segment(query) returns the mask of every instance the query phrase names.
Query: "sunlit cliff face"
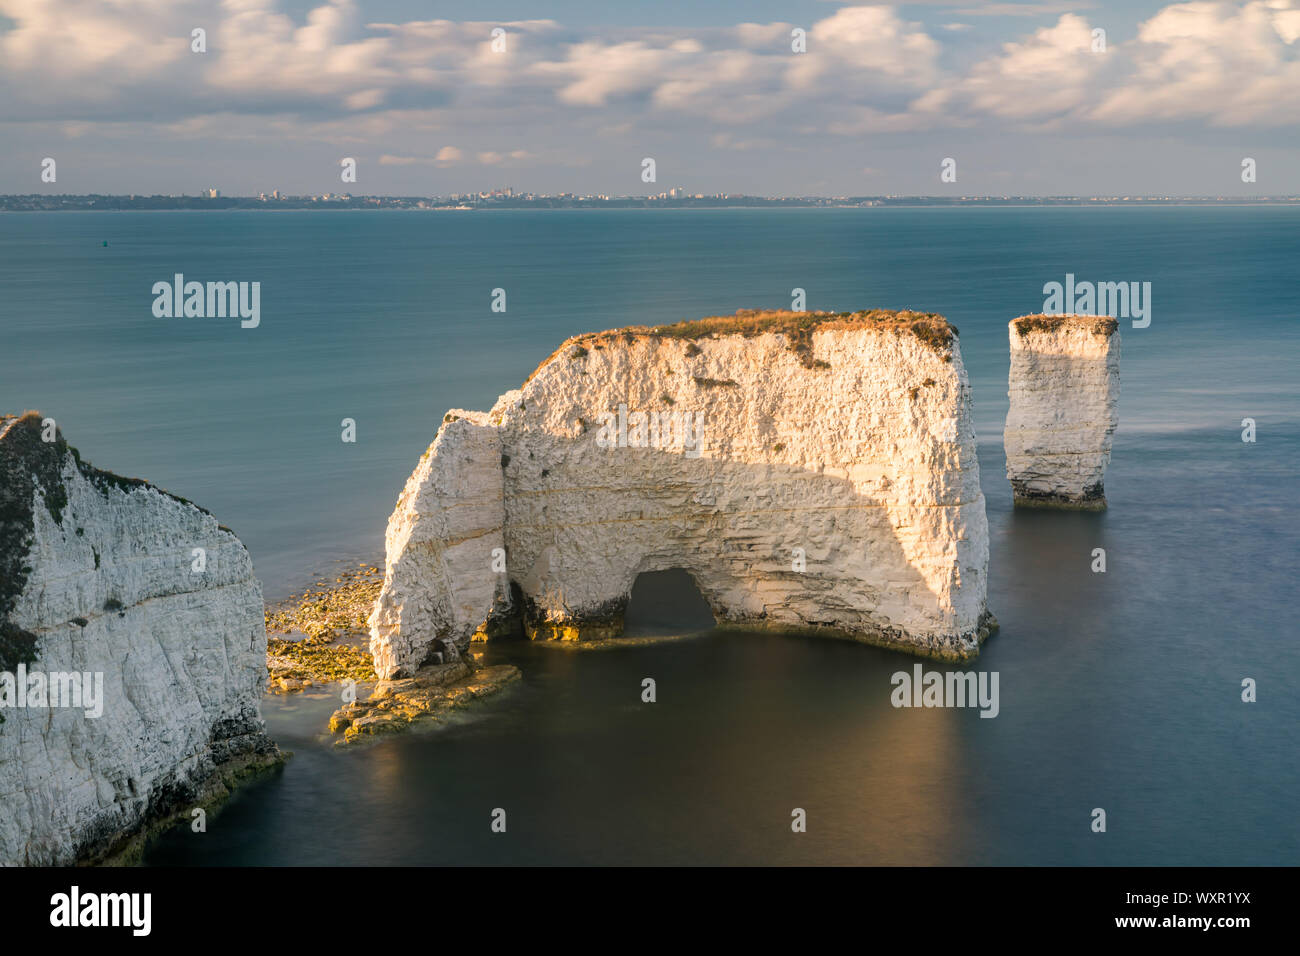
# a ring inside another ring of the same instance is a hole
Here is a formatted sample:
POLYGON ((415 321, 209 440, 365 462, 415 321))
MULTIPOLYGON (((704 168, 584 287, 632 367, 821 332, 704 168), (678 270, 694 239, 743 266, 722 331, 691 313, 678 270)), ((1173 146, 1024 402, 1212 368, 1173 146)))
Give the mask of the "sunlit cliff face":
POLYGON ((388 577, 371 623, 378 672, 418 666, 425 647, 448 632, 463 641, 515 584, 525 627, 533 638, 579 640, 618 637, 631 585, 639 573, 680 567, 692 575, 721 625, 830 633, 942 657, 964 658, 977 652, 985 606, 987 530, 969 413, 969 388, 954 337, 883 318, 848 320, 829 316, 816 328, 777 331, 747 327, 747 334, 721 329, 695 338, 641 330, 570 341, 518 390, 505 394, 488 414, 454 411, 406 487, 389 525, 388 577), (672 430, 653 441, 652 421, 687 414, 701 429, 689 442, 672 430))

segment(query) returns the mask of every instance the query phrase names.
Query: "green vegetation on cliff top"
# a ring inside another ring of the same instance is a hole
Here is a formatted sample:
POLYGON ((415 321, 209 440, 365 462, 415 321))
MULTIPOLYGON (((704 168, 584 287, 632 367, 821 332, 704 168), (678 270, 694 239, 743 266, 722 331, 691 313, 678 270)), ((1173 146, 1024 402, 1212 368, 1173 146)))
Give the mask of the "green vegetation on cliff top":
POLYGON ((790 348, 807 368, 826 368, 828 363, 812 358, 812 336, 815 331, 843 329, 876 329, 912 334, 930 350, 951 360, 950 348, 959 331, 940 314, 905 310, 870 310, 846 312, 742 309, 731 315, 709 317, 656 326, 634 326, 573 336, 537 367, 528 380, 558 356, 567 352, 569 359, 575 361, 586 358, 592 349, 599 350, 619 340, 630 343, 640 338, 673 339, 687 342, 687 357, 701 354, 697 341, 734 335, 748 338, 768 333, 785 335, 790 348))
POLYGON ((1040 331, 1048 332, 1057 330, 1068 325, 1086 328, 1094 334, 1110 337, 1118 330, 1118 322, 1114 318, 1107 316, 1064 314, 1049 315, 1045 314, 1035 314, 1018 317, 1011 322, 1018 335, 1024 336, 1031 332, 1040 331))

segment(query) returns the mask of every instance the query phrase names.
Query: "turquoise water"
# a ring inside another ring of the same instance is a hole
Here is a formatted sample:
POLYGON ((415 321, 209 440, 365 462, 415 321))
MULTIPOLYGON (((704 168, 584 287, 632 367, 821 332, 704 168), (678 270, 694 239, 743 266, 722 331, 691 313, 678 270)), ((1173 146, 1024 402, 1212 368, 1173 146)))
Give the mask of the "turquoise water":
POLYGON ((746 635, 713 636, 615 654, 569 654, 515 645, 491 651, 522 666, 525 682, 454 727, 340 754, 315 736, 332 702, 267 700, 268 719, 281 744, 298 752, 282 774, 242 793, 202 838, 178 830, 153 850, 153 862, 269 863, 484 862, 1294 863, 1300 856, 1295 807, 1300 655, 1293 603, 1300 539, 1294 494, 1300 453, 1300 328, 1296 323, 1300 210, 1283 208, 1101 208, 819 210, 13 214, 0 217, 0 409, 41 408, 96 466, 149 479, 206 506, 245 540, 270 599, 284 595, 336 560, 380 557, 385 523, 401 486, 449 407, 486 408, 572 333, 788 304, 792 287, 806 288, 808 308, 907 307, 944 313, 957 327, 971 381, 992 539, 989 605, 1003 624, 978 666, 1001 673, 1001 714, 891 709, 889 675, 913 662, 874 648, 746 635), (1042 309, 1044 282, 1078 279, 1152 282, 1152 326, 1124 330, 1120 417, 1103 516, 1012 512, 1002 456, 1009 318, 1042 309), (189 279, 262 282, 260 327, 242 330, 236 319, 154 319, 151 286, 179 271, 189 279), (494 806, 517 807, 508 838, 487 832, 494 806), (641 677, 659 679, 660 703, 639 704, 641 677), (789 834, 790 807, 809 810, 808 834, 789 834), (1242 677, 1259 681, 1259 703, 1239 702, 1242 677), (1093 547, 1107 548, 1108 574, 1087 570, 1093 547), (1089 832, 1091 808, 1107 808, 1108 833, 1089 832), (1257 420, 1258 442, 1240 442, 1241 418, 1257 420), (340 442, 342 418, 357 420, 357 443, 340 442), (495 287, 507 289, 508 312, 489 310, 495 287))

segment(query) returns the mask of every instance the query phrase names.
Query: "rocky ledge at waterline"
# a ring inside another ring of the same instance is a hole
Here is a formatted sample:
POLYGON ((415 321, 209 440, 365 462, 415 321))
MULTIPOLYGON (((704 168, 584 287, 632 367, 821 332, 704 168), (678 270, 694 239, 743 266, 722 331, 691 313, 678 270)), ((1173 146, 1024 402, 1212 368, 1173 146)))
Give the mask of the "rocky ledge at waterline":
POLYGON ((406 677, 459 659, 471 638, 522 630, 532 639, 593 640, 617 638, 633 582, 643 572, 682 568, 691 574, 720 626, 843 637, 949 660, 970 659, 996 624, 986 609, 988 534, 970 411, 970 389, 954 329, 939 315, 910 312, 805 313, 742 311, 733 316, 583 335, 567 340, 518 390, 504 393, 489 413, 451 410, 410 477, 388 522, 386 578, 370 622, 375 671, 382 678, 406 677))
POLYGON ((131 859, 149 832, 221 800, 240 779, 281 762, 284 757, 266 733, 258 706, 267 676, 262 594, 248 554, 236 536, 205 510, 137 479, 123 478, 88 466, 49 421, 31 412, 20 417, 0 417, 0 786, 0 864, 54 865, 131 859))
POLYGON ((467 654, 454 661, 422 666, 412 678, 378 681, 368 699, 349 702, 332 714, 329 726, 330 732, 343 735, 339 743, 348 744, 366 738, 403 730, 412 725, 436 723, 455 711, 463 709, 476 700, 494 694, 520 678, 520 671, 513 665, 480 666, 467 654))
POLYGON ((1009 408, 1004 435, 1007 469, 1016 506, 1093 510, 1105 510, 1104 476, 1110 459, 1112 438, 1118 423, 1120 337, 1116 319, 1092 315, 1029 315, 1012 320, 1009 325, 1010 351, 1009 408))

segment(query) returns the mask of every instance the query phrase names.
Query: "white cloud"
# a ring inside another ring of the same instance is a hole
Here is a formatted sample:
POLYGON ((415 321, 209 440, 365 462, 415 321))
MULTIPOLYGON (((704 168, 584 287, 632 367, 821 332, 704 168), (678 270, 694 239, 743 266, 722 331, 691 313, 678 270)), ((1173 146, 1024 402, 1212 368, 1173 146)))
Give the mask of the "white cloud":
POLYGON ((917 107, 952 119, 986 117, 1058 128, 1068 123, 1103 128, 1155 123, 1185 122, 1224 126, 1277 127, 1300 121, 1300 9, 1293 0, 1252 0, 1246 3, 1194 2, 1168 5, 1140 25, 1136 38, 1118 43, 1110 36, 1105 53, 1092 53, 1092 24, 1076 14, 1062 15, 1054 26, 1043 28, 1021 40, 1005 44, 1000 54, 979 62, 949 90, 937 88, 918 100, 917 107))
POLYGON ((509 166, 516 166, 522 163, 526 163, 540 158, 535 154, 523 149, 516 149, 508 152, 488 151, 479 152, 476 157, 480 164, 498 166, 502 165, 509 166))
MULTIPOLYGON (((538 20, 507 23, 447 21, 367 22, 362 0, 323 0, 301 20, 282 12, 279 0, 225 0, 218 6, 193 0, 0 0, 0 13, 13 27, 0 33, 0 122, 151 123, 182 135, 200 136, 203 117, 261 117, 290 135, 349 142, 454 129, 481 163, 537 162, 547 151, 532 139, 564 130, 575 136, 693 130, 706 142, 723 127, 735 132, 715 148, 738 150, 795 129, 851 136, 999 122, 1018 127, 1122 127, 1151 122, 1277 127, 1300 121, 1300 8, 1294 0, 1205 0, 1167 5, 1141 24, 1135 37, 1110 36, 1106 54, 1091 53, 1091 20, 1075 13, 1013 38, 967 67, 972 27, 965 23, 940 24, 935 32, 962 33, 966 51, 956 63, 924 25, 901 17, 896 6, 873 4, 835 8, 807 26, 808 53, 792 53, 788 22, 703 28, 596 28, 538 20), (503 128, 531 147, 523 156, 493 148, 503 128), (208 30, 208 53, 190 53, 189 32, 198 23, 208 30), (491 50, 491 29, 507 29, 507 52, 491 50)), ((986 4, 977 11, 1005 15, 1060 10, 1061 3, 986 4)), ((428 143, 389 153, 390 165, 433 149, 428 143)), ((430 163, 462 163, 460 150, 446 146, 430 163)), ((964 16, 977 10, 940 2, 964 16)))
POLYGON ((1137 69, 1122 87, 1108 91, 1090 118, 1106 124, 1129 124, 1154 121, 1199 120, 1218 126, 1281 126, 1300 122, 1300 8, 1286 0, 1255 1, 1243 5, 1218 2, 1184 3, 1166 7, 1141 26, 1131 54, 1137 69))
MULTIPOLYGON (((423 165, 445 167, 459 163, 464 158, 461 150, 453 146, 443 146, 433 157, 386 154, 382 154, 378 160, 380 166, 410 166, 423 165)), ((484 154, 479 154, 481 162, 484 154)))
POLYGON ((1000 54, 977 63, 966 77, 954 86, 949 95, 931 97, 925 105, 1017 120, 1058 120, 1095 101, 1098 79, 1107 66, 1110 53, 1092 53, 1092 27, 1081 16, 1066 14, 1052 27, 1041 28, 1022 41, 1005 43, 1000 54))

